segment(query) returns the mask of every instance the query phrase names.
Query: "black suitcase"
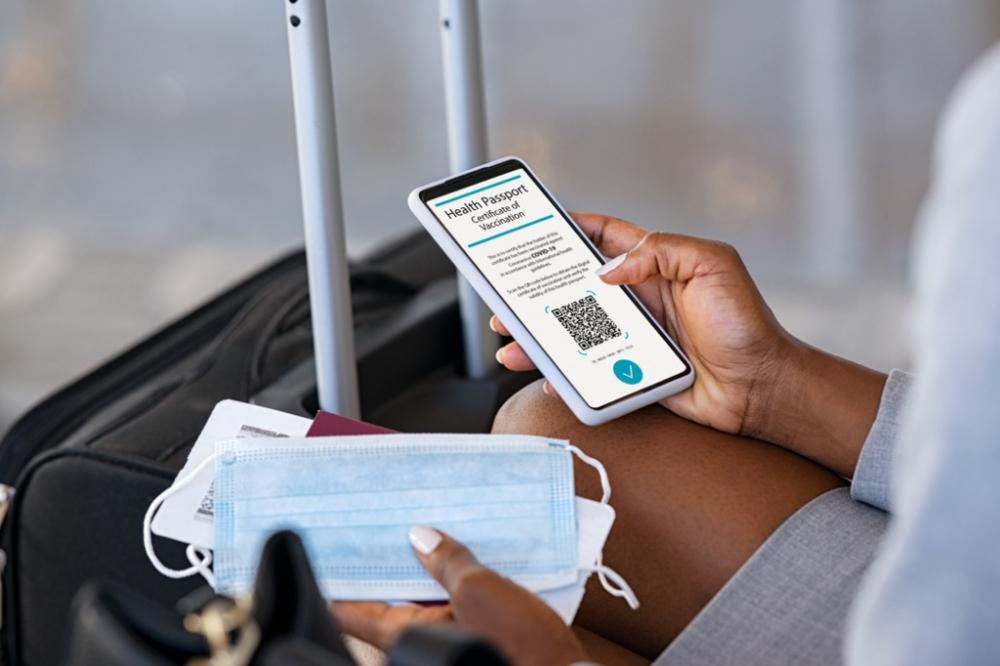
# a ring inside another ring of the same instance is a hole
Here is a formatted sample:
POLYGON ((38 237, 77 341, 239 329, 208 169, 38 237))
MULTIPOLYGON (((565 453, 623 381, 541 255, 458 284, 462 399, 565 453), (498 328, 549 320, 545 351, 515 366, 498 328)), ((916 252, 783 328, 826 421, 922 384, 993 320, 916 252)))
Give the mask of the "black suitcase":
MULTIPOLYGON (((147 562, 141 543, 142 516, 151 499, 171 483, 215 403, 226 398, 249 401, 303 415, 315 414, 316 404, 305 258, 300 252, 278 261, 43 401, 19 420, 0 443, 0 483, 12 498, 0 508, 3 560, 1 645, 4 664, 32 666, 59 663, 71 599, 91 579, 111 580, 169 605, 200 586, 200 578, 175 581, 159 576, 147 562)), ((496 380, 473 381, 462 379, 460 326, 453 267, 427 237, 421 234, 400 241, 362 264, 350 266, 361 404, 364 419, 399 430, 485 431, 501 401, 533 376, 506 373, 496 380)), ((182 545, 157 538, 157 549, 167 563, 183 564, 182 545)))

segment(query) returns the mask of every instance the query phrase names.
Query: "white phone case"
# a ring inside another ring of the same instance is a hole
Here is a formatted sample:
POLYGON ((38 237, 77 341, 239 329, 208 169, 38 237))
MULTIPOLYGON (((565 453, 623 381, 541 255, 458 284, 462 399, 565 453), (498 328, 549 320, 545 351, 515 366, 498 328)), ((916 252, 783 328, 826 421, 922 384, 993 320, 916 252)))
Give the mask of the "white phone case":
MULTIPOLYGON (((687 367, 689 372, 674 380, 620 400, 600 409, 594 409, 588 405, 542 348, 441 223, 431 212, 420 197, 420 193, 464 174, 455 175, 417 188, 408 196, 409 208, 483 300, 507 327, 515 339, 579 420, 588 425, 598 425, 659 401, 690 387, 694 380, 694 368, 672 339, 673 346, 687 367)), ((523 160, 512 155, 469 169, 466 173, 511 160, 517 160, 556 204, 557 208, 571 224, 576 224, 523 160)), ((650 321, 669 339, 667 334, 651 316, 650 321)), ((585 242, 594 247, 584 234, 585 242)))

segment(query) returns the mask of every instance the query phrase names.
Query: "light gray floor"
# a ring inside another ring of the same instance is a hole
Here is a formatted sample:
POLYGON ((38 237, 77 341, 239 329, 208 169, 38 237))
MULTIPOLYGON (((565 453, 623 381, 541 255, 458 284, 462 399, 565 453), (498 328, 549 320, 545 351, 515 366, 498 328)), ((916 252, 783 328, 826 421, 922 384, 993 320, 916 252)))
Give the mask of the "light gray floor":
MULTIPOLYGON (((987 0, 909 0, 749 3, 733 0, 662 2, 483 0, 491 152, 522 154, 570 207, 611 212, 651 227, 726 239, 739 247, 778 315, 792 331, 817 344, 882 368, 905 363, 906 258, 909 231, 925 185, 934 121, 959 72, 997 34, 998 13, 987 0), (831 19, 842 27, 839 41, 822 40, 831 19)), ((0 428, 42 396, 276 255, 302 242, 282 7, 278 3, 214 2, 121 3, 110 0, 15 0, 0 6, 0 428)), ((417 226, 405 209, 404 195, 412 186, 442 176, 447 169, 435 1, 364 2, 330 2, 350 250, 356 255, 417 226)))

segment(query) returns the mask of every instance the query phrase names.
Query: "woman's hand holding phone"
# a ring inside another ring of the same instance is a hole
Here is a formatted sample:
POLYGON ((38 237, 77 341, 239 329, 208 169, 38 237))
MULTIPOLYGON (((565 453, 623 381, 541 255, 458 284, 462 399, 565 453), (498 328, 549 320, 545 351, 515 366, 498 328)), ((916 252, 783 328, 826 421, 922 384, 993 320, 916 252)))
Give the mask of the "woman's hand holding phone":
MULTIPOLYGON (((809 347, 785 332, 759 292, 738 253, 727 244, 662 232, 650 232, 626 221, 604 215, 577 213, 572 217, 605 256, 613 257, 598 273, 609 284, 628 285, 685 351, 696 371, 693 387, 665 399, 662 404, 678 415, 725 432, 749 435, 787 447, 842 473, 850 475, 878 404, 885 376, 809 347)), ((534 366, 517 342, 510 342, 497 353, 498 362, 515 371, 531 370, 534 366)), ((499 334, 509 334, 495 317, 491 325, 499 334)))
MULTIPOLYGON (((685 351, 696 370, 694 386, 663 401, 663 405, 679 415, 726 432, 743 433, 754 426, 754 409, 771 401, 769 393, 780 375, 794 340, 784 332, 762 298, 735 249, 712 241, 646 230, 614 217, 585 213, 573 213, 575 221, 605 256, 613 257, 598 273, 607 284, 628 285, 685 351)), ((534 366, 515 341, 500 350, 498 360, 510 370, 530 370, 534 366)), ((500 334, 508 334, 503 324, 494 318, 493 326, 500 334)))

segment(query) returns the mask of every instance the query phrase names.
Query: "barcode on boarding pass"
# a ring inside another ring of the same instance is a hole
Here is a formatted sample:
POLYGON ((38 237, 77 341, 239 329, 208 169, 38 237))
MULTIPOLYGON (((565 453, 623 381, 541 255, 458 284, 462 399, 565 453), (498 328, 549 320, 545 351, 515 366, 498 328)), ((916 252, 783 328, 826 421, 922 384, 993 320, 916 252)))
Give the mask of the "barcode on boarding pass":
MULTIPOLYGON (((195 518, 198 519, 211 521, 214 516, 214 482, 208 486, 205 494, 202 498, 196 511, 195 518)), ((279 438, 288 438, 287 434, 264 429, 254 426, 243 424, 240 429, 239 438, 250 437, 279 438)))

